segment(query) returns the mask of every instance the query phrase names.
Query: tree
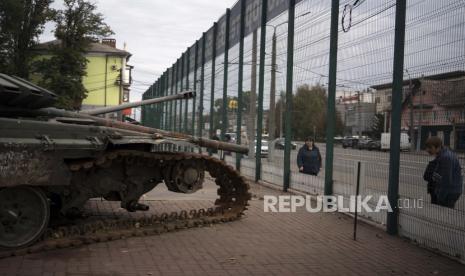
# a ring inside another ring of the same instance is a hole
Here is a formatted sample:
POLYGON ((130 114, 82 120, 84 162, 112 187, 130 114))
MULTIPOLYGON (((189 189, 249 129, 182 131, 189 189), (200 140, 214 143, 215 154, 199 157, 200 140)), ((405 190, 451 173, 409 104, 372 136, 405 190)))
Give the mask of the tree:
POLYGON ((86 96, 87 92, 81 81, 85 75, 85 69, 88 61, 85 57, 86 50, 92 42, 96 42, 101 38, 113 34, 109 26, 104 23, 102 14, 96 12, 96 6, 85 0, 64 0, 65 8, 57 12, 54 20, 57 25, 55 33, 58 43, 51 47, 51 51, 52 57, 44 59, 36 63, 36 71, 42 75, 40 85, 44 86, 59 95, 58 106, 66 109, 79 110, 83 100, 86 96))
MULTIPOLYGON (((318 85, 310 87, 309 85, 302 85, 297 88, 297 92, 294 96, 293 101, 293 115, 292 126, 294 138, 302 140, 311 135, 320 138, 324 137, 326 130, 326 120, 327 100, 326 91, 323 86, 318 85)), ((335 133, 339 135, 342 131, 342 121, 338 112, 336 115, 336 124, 335 133)))
POLYGON ((251 100, 251 91, 244 91, 242 95, 242 100, 243 112, 249 112, 251 100))
POLYGON ((371 127, 372 136, 377 139, 381 139, 381 135, 384 131, 384 114, 378 113, 373 117, 373 119, 371 127))
POLYGON ((49 7, 53 0, 2 0, 0 3, 0 67, 2 72, 19 76, 27 79, 29 76, 30 64, 33 57, 32 49, 37 43, 38 36, 43 32, 45 23, 50 20, 55 12, 49 7))
MULTIPOLYGON (((221 123, 223 111, 223 99, 221 98, 217 98, 214 102, 214 113, 213 117, 214 125, 214 129, 221 129, 222 124, 221 123)), ((244 91, 242 97, 242 114, 245 115, 249 111, 250 105, 250 96, 251 92, 249 91, 244 91)), ((232 108, 228 105, 232 102, 236 102, 236 106, 238 103, 238 97, 236 96, 227 96, 228 107, 225 111, 229 113, 232 112, 237 112, 237 108, 238 107, 232 108)), ((209 117, 205 117, 208 119, 209 121, 209 117)))

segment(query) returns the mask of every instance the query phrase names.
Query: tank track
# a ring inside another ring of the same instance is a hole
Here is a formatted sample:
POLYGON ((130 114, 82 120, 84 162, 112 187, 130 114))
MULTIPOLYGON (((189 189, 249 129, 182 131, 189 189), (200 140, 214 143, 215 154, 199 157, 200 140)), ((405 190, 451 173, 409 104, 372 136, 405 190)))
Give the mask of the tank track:
POLYGON ((199 154, 182 152, 158 152, 152 153, 124 150, 120 150, 107 153, 101 157, 91 161, 82 161, 70 164, 71 171, 88 170, 97 166, 104 167, 114 160, 123 159, 134 163, 141 162, 148 162, 155 167, 161 163, 181 161, 187 159, 193 159, 200 162, 204 162, 206 171, 211 175, 218 187, 217 192, 218 197, 213 207, 200 209, 182 210, 177 212, 157 214, 140 218, 118 219, 100 219, 90 222, 83 222, 76 225, 69 225, 48 228, 40 241, 29 247, 11 250, 0 249, 0 259, 51 250, 122 239, 130 237, 136 237, 154 235, 186 229, 212 225, 237 220, 242 216, 248 205, 248 201, 251 197, 248 183, 234 168, 215 158, 199 154))

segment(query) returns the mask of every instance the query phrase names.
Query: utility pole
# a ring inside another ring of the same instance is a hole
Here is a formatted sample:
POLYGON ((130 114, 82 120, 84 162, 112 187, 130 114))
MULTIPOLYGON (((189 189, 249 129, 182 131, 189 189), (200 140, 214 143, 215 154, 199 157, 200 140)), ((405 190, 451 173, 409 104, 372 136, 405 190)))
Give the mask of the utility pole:
POLYGON ((250 98, 248 119, 247 128, 247 134, 249 142, 249 157, 255 157, 255 148, 256 146, 254 141, 255 133, 255 127, 256 105, 256 95, 257 73, 257 30, 253 30, 252 47, 252 57, 251 80, 251 85, 250 98))

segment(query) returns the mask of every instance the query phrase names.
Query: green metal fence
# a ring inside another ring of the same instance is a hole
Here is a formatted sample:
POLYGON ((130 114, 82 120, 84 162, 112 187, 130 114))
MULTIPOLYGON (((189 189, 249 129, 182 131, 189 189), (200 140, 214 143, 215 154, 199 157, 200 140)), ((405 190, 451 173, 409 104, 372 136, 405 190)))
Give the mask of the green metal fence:
POLYGON ((367 1, 363 0, 240 0, 190 47, 181 56, 143 95, 144 99, 179 93, 184 90, 194 90, 198 94, 195 99, 175 101, 141 108, 143 125, 204 137, 219 139, 249 146, 249 156, 226 154, 225 160, 253 180, 271 182, 286 191, 292 189, 314 194, 339 195, 347 197, 356 193, 357 165, 361 161, 361 194, 373 196, 368 205, 373 206, 381 196, 387 195, 394 212, 360 213, 361 217, 374 221, 391 234, 398 234, 415 240, 424 245, 465 260, 465 201, 462 195, 452 209, 432 204, 423 175, 425 167, 433 159, 424 152, 426 139, 438 135, 464 166, 465 160, 465 5, 464 1, 404 0, 367 1), (296 160, 304 139, 310 136, 314 138, 322 157, 322 167, 317 176, 300 173, 296 160), (408 202, 423 202, 422 208, 405 208, 408 202))

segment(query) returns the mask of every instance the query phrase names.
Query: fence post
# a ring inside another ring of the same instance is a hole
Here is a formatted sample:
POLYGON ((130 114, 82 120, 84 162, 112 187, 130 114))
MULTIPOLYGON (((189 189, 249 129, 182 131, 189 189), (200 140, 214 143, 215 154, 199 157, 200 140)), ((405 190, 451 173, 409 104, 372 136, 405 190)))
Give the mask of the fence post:
POLYGON ((329 70, 328 81, 328 101, 326 118, 327 116, 326 137, 326 149, 325 172, 325 178, 324 195, 333 195, 333 170, 334 148, 334 140, 336 116, 335 106, 337 74, 337 63, 338 41, 339 0, 332 0, 330 36, 329 70))
MULTIPOLYGON (((185 59, 185 54, 184 52, 181 56, 181 60, 180 77, 180 88, 179 92, 185 91, 184 90, 184 85, 183 81, 184 77, 185 59)), ((179 102, 180 106, 179 115, 179 132, 181 133, 184 131, 183 126, 183 120, 184 122, 183 113, 183 99, 180 99, 179 102)))
MULTIPOLYGON (((206 34, 204 31, 202 38, 201 62, 201 72, 200 93, 199 114, 199 125, 198 130, 199 134, 198 135, 199 137, 203 137, 204 119, 204 89, 205 81, 204 83, 205 77, 205 58, 206 38, 206 34)), ((203 152, 202 151, 201 147, 199 147, 199 153, 203 152)))
MULTIPOLYGON (((164 128, 165 130, 169 130, 168 125, 168 120, 169 116, 168 109, 168 104, 169 103, 165 102, 164 116, 164 123, 165 127, 164 128)), ((165 91, 164 95, 167 96, 168 96, 169 82, 170 75, 170 71, 168 68, 165 73, 165 91)))
MULTIPOLYGON (((246 2, 245 0, 241 0, 240 7, 241 11, 240 12, 240 25, 239 44, 238 81, 238 100, 237 111, 236 138, 236 142, 239 146, 241 143, 242 129, 242 116, 243 102, 242 104, 243 98, 243 72, 244 50, 244 44, 245 22, 245 12, 246 2)), ((236 153, 236 169, 240 170, 242 156, 240 153, 236 153)))
POLYGON ((286 193, 290 185, 290 172, 291 174, 290 165, 291 146, 292 132, 291 124, 292 120, 292 114, 293 88, 293 78, 294 56, 294 36, 295 14, 295 0, 289 0, 288 21, 288 30, 287 53, 287 68, 286 91, 286 101, 285 124, 285 141, 284 164, 284 170, 283 189, 286 193))
MULTIPOLYGON (((142 125, 147 126, 148 126, 147 121, 148 106, 142 106, 141 109, 141 121, 142 125)), ((148 99, 148 93, 149 89, 147 89, 144 93, 142 98, 143 100, 148 99)))
MULTIPOLYGON (((189 82, 190 64, 190 48, 188 48, 186 54, 186 58, 185 56, 186 62, 185 60, 186 66, 185 65, 186 70, 186 83, 185 90, 189 90, 189 82)), ((188 135, 188 99, 185 99, 184 116, 184 133, 188 135)))
MULTIPOLYGON (((156 124, 156 128, 158 128, 159 129, 161 125, 161 104, 163 103, 158 103, 156 107, 157 113, 156 124)), ((159 79, 157 82, 158 84, 156 96, 157 98, 161 96, 162 90, 162 77, 161 75, 159 79)))
MULTIPOLYGON (((173 95, 174 93, 174 80, 175 68, 175 64, 172 65, 170 73, 171 73, 170 84, 170 94, 173 95)), ((170 101, 170 121, 169 126, 170 126, 169 130, 172 131, 174 131, 173 117, 174 105, 173 101, 170 101)))
POLYGON ((400 156, 400 146, 402 98, 404 63, 405 29, 406 5, 406 0, 396 0, 396 7, 395 29, 394 48, 393 78, 392 93, 392 103, 391 126, 389 172, 388 199, 393 212, 388 212, 387 217, 387 232, 391 235, 397 235, 398 231, 398 216, 399 212, 398 207, 399 178, 400 156))
MULTIPOLYGON (((148 107, 149 112, 148 117, 149 118, 148 123, 150 127, 153 127, 152 122, 153 114, 152 116, 153 110, 153 104, 152 104, 148 106, 149 108, 148 107)), ((153 83, 150 87, 149 95, 149 99, 153 98, 153 87, 155 83, 153 83)))
POLYGON ((197 40, 195 44, 195 50, 194 55, 195 53, 194 64, 194 76, 193 89, 196 94, 196 95, 193 100, 192 111, 192 122, 191 126, 192 130, 192 134, 190 135, 194 136, 196 135, 195 128, 196 107, 197 91, 197 84, 198 80, 197 76, 198 60, 198 54, 199 40, 197 40))
MULTIPOLYGON (((174 94, 177 94, 178 92, 178 83, 179 59, 178 59, 175 64, 175 68, 174 83, 174 94)), ((179 100, 175 100, 174 102, 173 123, 173 131, 177 131, 177 112, 178 114, 177 101, 179 100)))
MULTIPOLYGON (((150 121, 150 127, 154 127, 153 115, 154 111, 154 104, 151 104, 150 107, 150 113, 149 115, 150 119, 149 123, 150 121)), ((156 84, 156 82, 155 82, 151 85, 150 94, 150 99, 152 99, 154 95, 154 88, 156 84)))
MULTIPOLYGON (((154 107, 154 115, 153 113, 154 119, 154 123, 153 127, 156 128, 158 128, 158 123, 159 113, 159 109, 158 111, 159 104, 155 104, 154 107)), ((156 81, 155 85, 154 94, 153 98, 157 98, 160 90, 160 78, 156 81)))
MULTIPOLYGON (((165 130, 169 129, 167 127, 167 122, 169 114, 168 111, 168 104, 166 101, 163 106, 163 129, 165 130)), ((164 91, 163 95, 166 96, 168 95, 168 81, 167 83, 169 69, 167 69, 164 73, 164 91)))
MULTIPOLYGON (((213 28, 212 54, 211 57, 212 61, 211 76, 211 91, 210 104, 210 108, 209 125, 210 123, 209 132, 209 138, 211 139, 213 136, 215 131, 213 126, 214 122, 214 103, 215 81, 215 73, 216 67, 215 69, 216 52, 216 48, 217 28, 217 24, 215 21, 213 28)), ((209 149, 209 153, 210 157, 212 155, 212 151, 210 150, 209 149)))
MULTIPOLYGON (((140 120, 142 125, 145 126, 145 107, 143 106, 141 106, 141 116, 140 120)), ((146 99, 145 94, 146 96, 146 90, 142 95, 142 100, 145 100, 146 99)))
MULTIPOLYGON (((163 103, 159 103, 157 106, 157 128, 159 129, 161 128, 162 120, 162 107, 163 103)), ((157 97, 159 97, 163 96, 163 75, 161 75, 158 81, 159 83, 158 88, 157 97)))
POLYGON ((228 115, 227 117, 228 109, 228 102, 227 95, 228 83, 228 79, 229 45, 229 40, 230 18, 230 10, 229 7, 226 11, 225 24, 224 47, 224 61, 223 72, 224 70, 223 77, 223 101, 222 103, 223 107, 221 131, 221 140, 225 142, 225 136, 228 126, 228 115))
MULTIPOLYGON (((166 102, 163 102, 161 106, 161 127, 164 131, 166 129, 165 126, 165 122, 166 114, 165 110, 166 106, 166 102)), ((166 71, 165 71, 162 76, 162 96, 166 96, 166 71)))
MULTIPOLYGON (((163 103, 159 103, 157 106, 157 124, 157 128, 161 129, 161 123, 162 109, 163 103)), ((157 81, 159 82, 158 86, 158 90, 157 97, 159 97, 163 96, 163 74, 159 77, 161 78, 157 81)))
POLYGON ((257 122, 256 149, 255 160, 256 158, 255 178, 255 182, 259 181, 261 177, 261 148, 262 144, 263 114, 264 83, 265 68, 266 40, 266 32, 267 10, 267 0, 262 0, 261 19, 260 51, 259 64, 259 84, 258 99, 257 122))

